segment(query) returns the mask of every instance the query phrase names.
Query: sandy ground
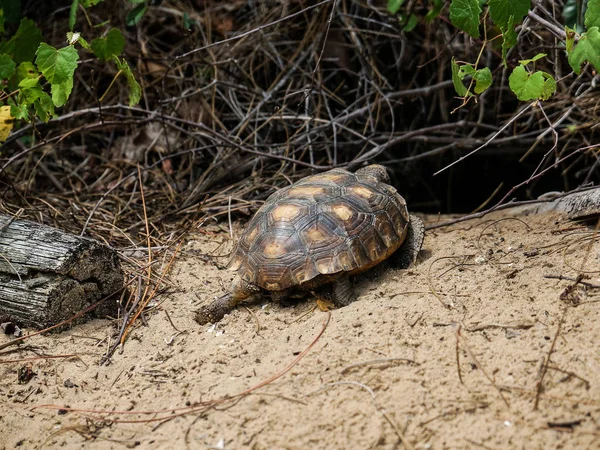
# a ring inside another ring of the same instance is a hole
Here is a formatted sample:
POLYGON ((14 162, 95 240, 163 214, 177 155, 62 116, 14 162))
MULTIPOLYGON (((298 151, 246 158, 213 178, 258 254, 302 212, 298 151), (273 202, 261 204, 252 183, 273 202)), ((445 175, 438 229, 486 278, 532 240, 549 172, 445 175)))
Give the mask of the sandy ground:
POLYGON ((368 449, 549 449, 600 448, 600 290, 579 285, 569 290, 573 282, 545 277, 550 274, 576 278, 579 268, 589 273, 588 283, 600 285, 600 244, 592 243, 593 230, 555 215, 508 218, 507 213, 427 233, 424 256, 416 267, 356 281, 359 301, 330 313, 314 309, 314 298, 284 308, 266 303, 239 308, 215 326, 200 326, 193 321, 193 310, 223 292, 233 275, 212 265, 206 255, 226 255, 232 245, 226 232, 213 225, 188 242, 170 277, 176 289, 161 298, 162 308, 148 315, 148 326, 140 326, 108 366, 97 364, 115 330, 108 321, 97 320, 62 333, 30 339, 25 346, 0 355, 0 449, 29 448, 59 448, 368 449), (26 384, 17 383, 18 369, 28 363, 37 375, 26 384), (71 355, 77 356, 22 361, 40 355, 71 355), (99 411, 121 411, 103 416, 99 411))

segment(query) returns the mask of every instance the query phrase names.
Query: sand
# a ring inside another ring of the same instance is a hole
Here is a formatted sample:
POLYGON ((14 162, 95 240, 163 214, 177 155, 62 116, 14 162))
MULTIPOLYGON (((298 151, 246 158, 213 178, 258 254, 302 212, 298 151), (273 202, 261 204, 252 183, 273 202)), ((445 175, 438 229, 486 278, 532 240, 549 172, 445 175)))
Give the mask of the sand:
POLYGON ((576 277, 581 268, 589 277, 583 281, 600 286, 600 244, 591 241, 594 229, 551 214, 514 218, 508 212, 428 232, 421 260, 414 268, 358 279, 355 286, 360 299, 346 307, 328 312, 317 310, 313 298, 284 307, 265 302, 238 308, 215 326, 200 326, 192 319, 195 309, 224 292, 233 274, 221 268, 232 245, 227 228, 213 225, 189 238, 169 277, 173 287, 155 300, 161 305, 147 315, 147 325, 140 325, 107 366, 98 364, 117 328, 109 320, 96 320, 61 333, 31 338, 23 346, 0 355, 0 449, 28 448, 353 449, 567 449, 600 448, 600 290, 547 276, 576 277), (27 384, 18 384, 18 369, 29 363, 35 375, 27 384), (77 355, 47 360, 39 355, 77 355))

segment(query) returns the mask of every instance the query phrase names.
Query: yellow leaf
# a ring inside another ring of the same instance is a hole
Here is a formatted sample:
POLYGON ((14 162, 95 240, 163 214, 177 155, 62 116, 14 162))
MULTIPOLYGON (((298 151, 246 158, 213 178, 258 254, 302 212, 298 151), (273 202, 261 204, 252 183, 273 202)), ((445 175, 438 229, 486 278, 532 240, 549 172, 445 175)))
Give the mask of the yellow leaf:
POLYGON ((0 142, 6 141, 13 127, 14 120, 10 114, 10 106, 0 106, 0 142))

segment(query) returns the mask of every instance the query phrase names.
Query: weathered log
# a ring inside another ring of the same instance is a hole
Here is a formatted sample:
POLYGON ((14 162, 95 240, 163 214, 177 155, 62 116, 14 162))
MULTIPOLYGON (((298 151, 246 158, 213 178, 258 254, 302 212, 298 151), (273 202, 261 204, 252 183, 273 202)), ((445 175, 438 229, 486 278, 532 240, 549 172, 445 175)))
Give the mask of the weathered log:
MULTIPOLYGON (((69 234, 55 228, 23 220, 13 220, 10 216, 0 215, 0 315, 10 316, 13 320, 22 322, 26 326, 44 328, 60 323, 105 297, 118 293, 123 287, 123 274, 117 254, 114 250, 93 240, 69 234)), ((91 312, 87 317, 99 317, 116 314, 117 304, 114 298, 105 301, 91 312)), ((86 319, 82 317, 79 322, 86 319)))
MULTIPOLYGON (((564 213, 572 220, 578 220, 598 217, 600 214, 600 187, 596 187, 591 189, 561 195, 553 201, 531 205, 523 206, 515 208, 515 212, 526 215, 538 214, 553 211, 564 213)), ((546 194, 549 196, 554 194, 546 194)))

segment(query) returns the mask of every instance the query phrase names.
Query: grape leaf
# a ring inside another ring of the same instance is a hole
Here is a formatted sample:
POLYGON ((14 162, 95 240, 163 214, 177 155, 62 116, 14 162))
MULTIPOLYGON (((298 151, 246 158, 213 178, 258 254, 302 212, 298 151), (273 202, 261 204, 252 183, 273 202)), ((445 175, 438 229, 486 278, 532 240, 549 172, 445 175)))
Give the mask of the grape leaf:
POLYGON ((587 32, 582 34, 574 49, 568 53, 568 61, 575 73, 579 75, 581 72, 581 65, 587 61, 591 63, 596 70, 600 71, 600 34, 599 27, 591 27, 587 32))
POLYGON ((554 78, 549 74, 545 72, 542 72, 545 81, 541 92, 539 98, 544 101, 549 99, 556 91, 557 84, 554 78))
POLYGON ((518 23, 529 11, 531 4, 530 0, 489 0, 489 11, 492 21, 501 28, 508 28, 510 17, 514 15, 514 22, 518 23))
POLYGON ((409 32, 413 30, 419 23, 419 21, 416 15, 414 14, 410 14, 407 19, 403 22, 403 29, 405 32, 409 32))
POLYGON ((463 30, 473 37, 477 38, 480 36, 479 29, 479 17, 482 11, 478 0, 453 0, 450 5, 450 19, 453 25, 463 30))
POLYGON ((537 53, 533 58, 524 60, 519 60, 519 64, 523 65, 527 65, 528 64, 536 61, 547 56, 547 54, 543 53, 537 53))
POLYGON ((15 43, 14 60, 17 64, 21 62, 34 60, 33 59, 36 50, 42 39, 42 34, 39 28, 35 24, 34 22, 29 19, 24 18, 21 21, 18 29, 14 37, 15 39, 15 43))
POLYGON ((475 81, 475 85, 474 92, 477 94, 481 94, 491 86, 492 82, 492 74, 488 66, 478 70, 473 74, 473 78, 475 81))
POLYGON ((141 3, 127 13, 126 18, 126 22, 127 26, 132 26, 137 24, 143 17, 147 10, 147 6, 145 3, 141 3))
POLYGON ((114 59, 118 68, 126 77, 128 85, 130 90, 129 97, 129 106, 133 106, 139 103, 141 96, 141 88, 134 76, 126 60, 125 59, 119 60, 119 58, 115 56, 114 59))
POLYGON ((73 78, 70 78, 62 83, 58 84, 52 84, 51 87, 52 98, 51 99, 55 107, 59 107, 64 105, 68 99, 71 93, 73 86, 73 78))
POLYGON ((10 55, 16 64, 26 61, 31 61, 42 39, 42 33, 32 20, 23 17, 14 36, 10 40, 0 43, 0 53, 5 53, 10 55))
POLYGON ((12 129, 14 121, 13 117, 11 115, 11 106, 0 106, 0 142, 6 141, 12 129))
POLYGON ((523 65, 518 65, 513 71, 509 78, 509 87, 516 95, 519 100, 523 101, 540 99, 546 100, 556 91, 556 82, 550 74, 542 71, 537 71, 529 74, 523 65))
POLYGON ((502 49, 502 64, 507 67, 506 59, 507 51, 517 43, 517 36, 516 32, 514 28, 514 16, 511 15, 508 20, 508 23, 506 27, 500 27, 502 34, 503 38, 502 49))
POLYGON ((19 102, 26 105, 33 104, 43 93, 43 91, 38 78, 24 78, 19 84, 19 102))
POLYGON ((14 105, 10 105, 10 113, 13 118, 20 120, 24 120, 28 121, 29 119, 29 106, 25 104, 20 104, 14 105))
POLYGON ((5 54, 0 54, 0 79, 4 80, 9 78, 15 73, 16 69, 16 65, 9 55, 5 54))
POLYGON ((466 96, 468 92, 467 89, 462 82, 463 77, 461 77, 461 67, 456 63, 454 58, 452 58, 451 65, 452 75, 452 79, 455 90, 458 95, 462 97, 466 96))
POLYGON ((54 104, 51 99, 49 95, 44 92, 35 102, 32 106, 35 108, 35 112, 42 122, 47 122, 51 119, 54 114, 54 104))
POLYGON ((452 64, 452 79, 456 91, 461 97, 470 96, 473 94, 464 86, 463 81, 466 76, 470 75, 475 83, 474 92, 477 94, 481 94, 491 86, 492 82, 492 74, 489 68, 485 67, 481 69, 476 69, 470 64, 458 65, 453 57, 451 64, 452 64))
POLYGON ((115 56, 119 56, 122 52, 125 44, 125 40, 121 32, 118 29, 114 28, 107 33, 106 37, 94 39, 91 43, 91 49, 95 56, 103 60, 108 60, 115 56))
POLYGON ((540 71, 533 74, 528 73, 523 65, 518 65, 513 71, 509 77, 509 87, 516 95, 518 99, 524 101, 537 99, 542 92, 544 81, 543 76, 540 71))
POLYGON ((30 62, 24 62, 18 65, 17 72, 17 78, 19 82, 26 78, 38 78, 39 73, 34 64, 30 62))
POLYGON ((387 9, 390 14, 395 14, 397 13, 404 2, 404 0, 388 0, 387 9))
POLYGON ((433 7, 429 10, 425 16, 425 23, 429 23, 439 16, 440 13, 445 4, 445 2, 441 0, 433 0, 433 7))
POLYGON ((588 30, 593 27, 600 27, 600 0, 589 0, 587 4, 587 9, 585 15, 585 22, 584 20, 585 25, 588 30))
POLYGON ((60 84, 73 77, 74 72, 77 67, 77 63, 79 56, 77 50, 72 46, 63 47, 59 50, 45 43, 41 43, 36 53, 37 57, 35 61, 38 68, 51 85, 60 84))
POLYGON ((73 0, 70 8, 69 19, 69 31, 73 31, 76 21, 77 12, 79 4, 79 0, 73 0))

